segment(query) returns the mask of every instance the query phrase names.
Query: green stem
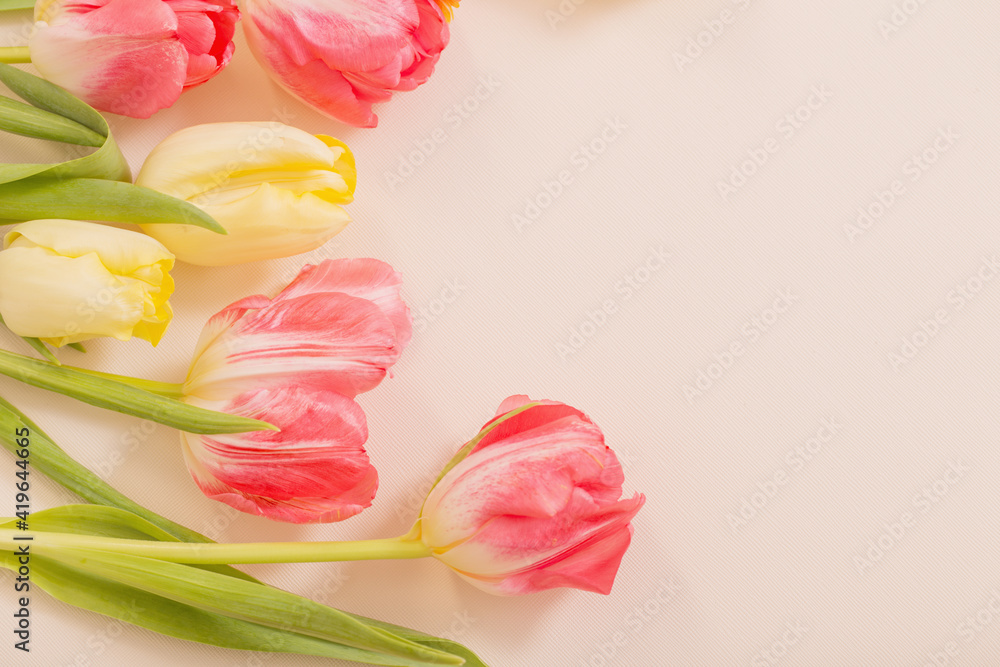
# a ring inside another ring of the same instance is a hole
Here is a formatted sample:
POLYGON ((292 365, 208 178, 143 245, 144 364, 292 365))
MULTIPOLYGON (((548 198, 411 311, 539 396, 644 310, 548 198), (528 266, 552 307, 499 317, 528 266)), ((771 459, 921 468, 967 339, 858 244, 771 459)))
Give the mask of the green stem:
POLYGON ((58 366, 0 349, 0 373, 30 385, 65 395, 88 404, 157 422, 186 432, 202 434, 236 433, 265 430, 280 430, 262 421, 201 408, 102 376, 78 371, 66 366, 58 366))
POLYGON ((74 549, 88 549, 151 558, 169 562, 193 564, 247 564, 325 562, 388 559, 413 559, 431 556, 431 549, 421 541, 398 538, 336 542, 235 543, 228 544, 212 543, 158 542, 62 533, 24 531, 5 529, 0 531, 0 551, 17 551, 20 546, 30 545, 31 552, 40 554, 67 548, 74 549))
POLYGON ((0 62, 16 64, 25 63, 31 63, 28 46, 22 47, 0 47, 0 62))
POLYGON ((63 365, 64 368, 96 377, 114 381, 164 397, 180 399, 184 396, 183 383, 170 383, 103 372, 72 366, 63 365))

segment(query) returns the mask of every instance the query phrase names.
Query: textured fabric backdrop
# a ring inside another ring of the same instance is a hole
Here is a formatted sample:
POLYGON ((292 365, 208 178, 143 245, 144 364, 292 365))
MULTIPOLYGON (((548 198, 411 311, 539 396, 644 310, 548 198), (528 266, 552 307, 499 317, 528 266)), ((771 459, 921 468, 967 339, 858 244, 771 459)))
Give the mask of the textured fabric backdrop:
MULTIPOLYGON (((357 154, 359 180, 352 224, 326 247, 301 257, 234 268, 176 267, 175 321, 155 353, 144 343, 95 342, 85 358, 68 351, 66 360, 106 370, 180 381, 203 321, 239 296, 276 289, 305 262, 344 256, 376 256, 401 270, 417 326, 392 378, 361 398, 372 432, 367 447, 383 481, 373 507, 344 524, 302 528, 237 514, 201 497, 185 470, 176 433, 165 427, 130 433, 139 422, 2 380, 0 391, 45 426, 57 441, 134 499, 219 540, 359 539, 404 533, 439 466, 514 392, 561 400, 589 412, 624 461, 627 491, 648 494, 611 597, 564 590, 505 600, 480 593, 434 561, 248 567, 257 577, 332 605, 462 640, 494 667, 717 665, 1000 665, 1000 574, 997 569, 1000 371, 997 187, 1000 7, 984 0, 842 0, 833 4, 784 0, 465 0, 452 25, 452 41, 430 83, 381 107, 376 130, 355 130, 322 118, 267 80, 239 37, 232 66, 149 121, 111 118, 114 133, 135 168, 158 141, 179 128, 208 121, 277 120, 344 139, 357 154)), ((0 649, 0 665, 90 665, 319 666, 319 659, 237 653, 174 640, 64 605, 34 592, 30 660, 13 650, 10 632, 0 649)), ((70 496, 35 475, 33 509, 66 502, 70 496)), ((14 462, 0 463, 0 514, 13 514, 14 462)), ((13 579, 6 575, 0 600, 13 612, 13 579)), ((6 20, 7 44, 19 43, 17 22, 6 20)), ((26 145, 4 137, 5 160, 26 145)))

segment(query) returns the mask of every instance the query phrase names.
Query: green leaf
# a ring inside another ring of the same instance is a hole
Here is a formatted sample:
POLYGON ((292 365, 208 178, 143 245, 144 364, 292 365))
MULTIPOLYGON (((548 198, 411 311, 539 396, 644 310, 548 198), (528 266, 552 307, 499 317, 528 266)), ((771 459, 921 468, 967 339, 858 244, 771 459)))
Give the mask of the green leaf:
POLYGON ((204 434, 236 433, 279 429, 262 421, 201 408, 130 386, 124 383, 79 371, 70 367, 61 366, 0 350, 0 373, 26 384, 65 395, 88 404, 149 420, 191 433, 204 434))
POLYGON ((61 116, 76 122, 105 138, 103 145, 92 154, 76 159, 60 163, 42 164, 14 164, 0 165, 0 184, 36 175, 44 175, 49 178, 95 178, 131 182, 131 173, 128 165, 110 133, 107 122, 97 111, 58 86, 10 65, 0 63, 0 80, 17 95, 35 107, 61 116))
POLYGON ((90 549, 57 548, 42 550, 38 544, 32 544, 32 560, 41 556, 80 571, 210 613, 279 630, 287 630, 365 652, 365 661, 373 664, 396 665, 462 665, 464 659, 402 638, 380 628, 371 627, 347 614, 273 587, 245 581, 184 565, 154 559, 90 549))
POLYGON ((456 655, 464 659, 466 667, 489 667, 475 653, 463 645, 455 641, 431 635, 412 629, 354 614, 348 614, 361 621, 383 629, 405 638, 423 645, 456 655))
POLYGON ((0 219, 11 222, 47 218, 56 218, 144 224, 186 224, 204 228, 225 235, 225 229, 203 210, 187 202, 151 189, 117 181, 88 178, 50 178, 46 176, 31 176, 0 184, 0 219))
POLYGON ((118 508, 139 516, 151 524, 182 541, 189 542, 212 542, 208 538, 179 524, 173 522, 141 506, 119 492, 72 458, 47 435, 39 426, 6 400, 0 397, 0 444, 12 454, 23 447, 17 442, 19 433, 28 432, 31 468, 39 471, 71 492, 92 503, 118 508))
POLYGON ((99 147, 104 144, 106 137, 75 121, 45 110, 7 98, 0 97, 0 130, 25 136, 91 147, 99 147))
MULTIPOLYGON (((31 582, 63 602, 108 616, 170 636, 225 648, 310 655, 348 660, 370 664, 406 667, 420 667, 442 663, 396 658, 297 633, 286 627, 275 628, 207 611, 95 574, 90 568, 78 567, 35 553, 31 555, 31 582)), ((19 567, 13 553, 2 553, 0 557, 0 565, 15 571, 19 567)), ((100 555, 88 555, 86 562, 91 565, 100 555)))
POLYGON ((34 0, 0 0, 0 11, 32 9, 34 6, 34 0))
MULTIPOLYGON (((29 522, 32 531, 98 536, 122 539, 147 540, 162 542, 177 542, 182 541, 174 533, 179 526, 185 534, 194 534, 198 543, 210 543, 210 539, 167 520, 169 531, 154 524, 131 511, 102 505, 66 505, 32 513, 29 522)), ((256 583, 261 583, 254 578, 235 568, 227 565, 191 565, 196 567, 256 583)), ((2 528, 15 529, 18 519, 11 518, 0 524, 2 528)))

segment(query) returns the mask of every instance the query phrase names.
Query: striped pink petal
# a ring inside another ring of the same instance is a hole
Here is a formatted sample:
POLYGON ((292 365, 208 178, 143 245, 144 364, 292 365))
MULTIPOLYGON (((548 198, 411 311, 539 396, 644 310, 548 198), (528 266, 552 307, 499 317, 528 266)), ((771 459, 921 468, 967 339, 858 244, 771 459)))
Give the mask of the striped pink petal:
POLYGON ((195 481, 206 495, 244 512, 293 523, 311 523, 343 520, 360 512, 370 505, 377 489, 378 477, 364 449, 367 433, 365 414, 354 401, 339 394, 297 386, 282 385, 244 393, 222 403, 188 398, 189 403, 268 421, 282 430, 211 436, 182 434, 185 459, 195 481))

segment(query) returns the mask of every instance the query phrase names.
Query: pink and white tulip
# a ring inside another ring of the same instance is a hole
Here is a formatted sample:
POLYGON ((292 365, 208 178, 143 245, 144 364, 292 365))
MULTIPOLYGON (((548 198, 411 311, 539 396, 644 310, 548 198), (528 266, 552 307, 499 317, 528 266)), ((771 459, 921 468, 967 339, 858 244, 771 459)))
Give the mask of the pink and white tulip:
POLYGON ((436 557, 479 588, 495 594, 510 595, 529 593, 561 586, 608 594, 632 535, 631 521, 646 500, 641 493, 622 500, 623 471, 613 451, 605 445, 602 432, 583 412, 564 404, 550 401, 531 402, 526 396, 512 396, 502 403, 493 421, 489 422, 432 489, 425 502, 418 525, 422 539, 436 557))
POLYGON ((378 119, 372 109, 372 104, 389 100, 394 92, 411 90, 426 82, 449 39, 448 22, 450 8, 447 1, 421 0, 246 0, 243 4, 244 30, 250 50, 272 78, 290 93, 321 112, 343 122, 360 127, 376 127, 378 119))
POLYGON ((410 339, 411 323, 408 308, 399 296, 400 276, 387 264, 371 259, 341 259, 304 267, 296 279, 275 297, 253 296, 240 300, 214 315, 204 327, 183 391, 185 403, 259 419, 277 426, 281 431, 207 436, 181 433, 185 458, 196 483, 206 495, 242 511, 292 523, 332 522, 351 517, 371 505, 379 480, 363 446, 368 437, 365 416, 353 397, 378 385, 410 339))
POLYGON ((234 0, 39 0, 35 6, 35 28, 28 45, 32 63, 46 79, 63 87, 98 109, 138 118, 147 118, 160 109, 171 106, 184 90, 208 81, 228 63, 234 51, 233 36, 240 15, 234 0))

